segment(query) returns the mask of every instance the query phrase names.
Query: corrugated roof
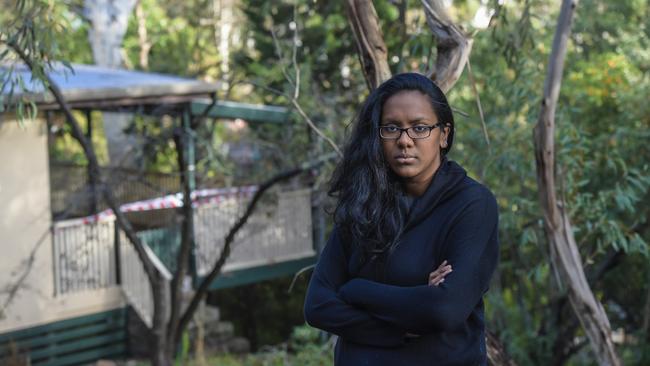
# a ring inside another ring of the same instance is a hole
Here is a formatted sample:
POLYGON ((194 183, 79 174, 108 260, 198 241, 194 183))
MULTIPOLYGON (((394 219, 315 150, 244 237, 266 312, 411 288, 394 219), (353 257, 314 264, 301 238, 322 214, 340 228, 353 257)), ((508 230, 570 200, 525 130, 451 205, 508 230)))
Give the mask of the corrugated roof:
MULTIPOLYGON (((210 83, 198 80, 169 75, 119 69, 114 69, 92 65, 72 64, 73 72, 61 64, 57 64, 54 69, 49 75, 57 83, 68 103, 73 107, 83 107, 99 109, 142 104, 178 103, 190 100, 197 97, 208 97, 212 93, 218 91, 219 83, 210 83)), ((42 106, 54 105, 55 101, 51 93, 43 93, 43 86, 39 83, 31 80, 31 73, 25 65, 16 65, 11 76, 15 80, 21 75, 29 94, 20 94, 20 88, 15 88, 14 97, 27 95, 29 99, 34 101, 42 106)), ((9 95, 9 83, 4 83, 2 94, 9 95)), ((8 66, 0 66, 3 72, 7 70, 8 66)))

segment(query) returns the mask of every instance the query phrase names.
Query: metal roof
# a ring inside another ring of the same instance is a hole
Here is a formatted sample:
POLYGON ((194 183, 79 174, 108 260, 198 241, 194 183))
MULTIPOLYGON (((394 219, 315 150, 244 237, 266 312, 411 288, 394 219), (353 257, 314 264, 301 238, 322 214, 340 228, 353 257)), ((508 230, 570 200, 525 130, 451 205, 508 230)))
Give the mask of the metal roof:
MULTIPOLYGON (((74 108, 84 108, 109 109, 137 105, 150 105, 187 102, 198 97, 208 97, 219 89, 219 83, 210 83, 194 79, 162 74, 120 69, 114 69, 92 65, 72 64, 72 72, 62 64, 56 64, 53 71, 47 73, 60 88, 67 102, 74 108)), ((29 93, 21 94, 20 88, 16 85, 13 98, 26 97, 35 102, 43 109, 57 108, 57 104, 51 93, 45 93, 42 85, 38 82, 32 80, 30 70, 24 65, 14 65, 10 76, 16 81, 21 76, 29 93)), ((2 94, 6 97, 9 93, 9 84, 3 81, 2 94)), ((7 71, 10 66, 0 64, 0 74, 7 71)))

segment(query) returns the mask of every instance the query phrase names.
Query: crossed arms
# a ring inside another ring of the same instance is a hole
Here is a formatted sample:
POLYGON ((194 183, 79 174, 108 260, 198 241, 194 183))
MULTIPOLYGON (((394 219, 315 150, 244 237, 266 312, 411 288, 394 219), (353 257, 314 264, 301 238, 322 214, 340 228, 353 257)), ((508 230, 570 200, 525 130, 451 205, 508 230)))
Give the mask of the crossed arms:
POLYGON ((486 290, 498 259, 498 248, 496 234, 498 218, 495 200, 490 194, 471 201, 454 222, 445 240, 444 256, 453 266, 453 272, 437 286, 424 285, 407 287, 390 285, 359 278, 350 278, 347 272, 348 264, 338 232, 334 230, 318 262, 309 286, 305 303, 305 318, 310 325, 327 331, 352 342, 382 347, 397 347, 404 344, 407 333, 422 334, 456 328, 465 322, 486 290))

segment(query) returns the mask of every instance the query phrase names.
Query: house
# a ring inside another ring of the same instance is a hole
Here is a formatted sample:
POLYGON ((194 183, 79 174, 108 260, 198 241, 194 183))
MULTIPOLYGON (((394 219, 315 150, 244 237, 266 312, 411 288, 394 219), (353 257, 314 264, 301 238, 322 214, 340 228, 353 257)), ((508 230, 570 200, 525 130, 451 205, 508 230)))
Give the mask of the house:
MULTIPOLYGON (((0 115, 0 156, 4 157, 0 170, 0 201, 4 206, 0 212, 0 319, 0 361, 19 354, 28 355, 33 365, 74 365, 102 358, 121 357, 127 354, 126 308, 132 308, 145 324, 151 324, 151 295, 142 266, 128 241, 116 227, 112 214, 95 201, 88 216, 78 212, 68 215, 52 209, 66 198, 53 200, 52 178, 64 168, 51 165, 48 153, 48 130, 59 111, 59 106, 50 94, 28 83, 33 93, 28 97, 37 103, 39 112, 35 119, 19 122, 11 110, 0 115)), ((283 122, 288 112, 283 108, 211 100, 217 85, 173 76, 80 65, 73 65, 74 73, 65 74, 61 65, 50 75, 59 86, 71 108, 90 116, 90 111, 137 111, 141 113, 156 113, 162 111, 181 122, 183 117, 238 118, 251 122, 283 122)), ((211 286, 216 289, 293 273, 315 261, 315 252, 312 245, 310 190, 300 189, 280 193, 277 204, 263 208, 238 237, 231 256, 221 275, 211 286)), ((194 277, 202 278, 219 254, 224 233, 255 190, 254 186, 241 187, 203 187, 194 191, 196 249, 194 277)), ((176 227, 143 228, 140 235, 161 272, 168 273, 173 264, 176 227)), ((130 212, 135 219, 145 212, 163 213, 182 204, 177 190, 163 195, 135 196, 121 201, 122 210, 130 212)), ((17 66, 15 73, 30 81, 29 70, 17 66)), ((120 178, 128 189, 137 185, 120 178)), ((3 90, 4 101, 9 90, 3 90)))

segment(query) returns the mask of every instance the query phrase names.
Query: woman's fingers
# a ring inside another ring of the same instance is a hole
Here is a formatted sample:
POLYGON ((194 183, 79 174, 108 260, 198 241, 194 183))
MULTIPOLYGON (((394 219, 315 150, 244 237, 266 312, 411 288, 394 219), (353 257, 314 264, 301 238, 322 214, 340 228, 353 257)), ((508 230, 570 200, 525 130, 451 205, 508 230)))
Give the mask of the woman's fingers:
POLYGON ((432 276, 445 272, 448 268, 452 268, 451 267, 450 265, 447 265, 447 260, 443 261, 437 269, 430 273, 429 277, 431 278, 432 276))
POLYGON ((429 278, 429 285, 436 286, 445 281, 444 280, 445 276, 452 272, 452 268, 451 265, 447 265, 447 261, 445 260, 436 270, 430 273, 429 278))
POLYGON ((440 267, 434 271, 429 274, 429 278, 431 279, 433 278, 442 276, 443 277, 447 275, 448 273, 452 272, 452 268, 451 265, 447 265, 440 267))
POLYGON ((444 276, 440 276, 433 278, 429 280, 429 285, 437 286, 438 285, 443 282, 444 282, 445 279, 444 276))

